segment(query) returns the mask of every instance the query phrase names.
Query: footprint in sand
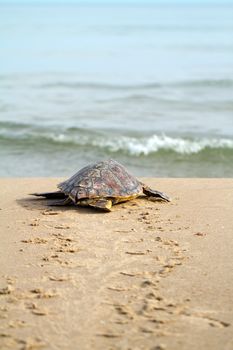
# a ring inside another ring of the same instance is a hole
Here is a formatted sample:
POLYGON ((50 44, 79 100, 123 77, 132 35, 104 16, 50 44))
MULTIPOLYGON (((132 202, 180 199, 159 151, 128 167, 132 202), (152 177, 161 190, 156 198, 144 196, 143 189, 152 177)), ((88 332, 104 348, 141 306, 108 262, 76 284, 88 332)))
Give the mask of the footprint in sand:
POLYGON ((48 241, 50 240, 46 239, 40 237, 36 237, 34 238, 24 239, 20 241, 23 243, 39 244, 44 244, 48 243, 48 241))
POLYGON ((30 310, 31 310, 32 314, 39 316, 45 316, 50 314, 49 310, 45 307, 41 307, 39 306, 35 303, 25 303, 26 308, 30 310))
POLYGON ((36 297, 34 298, 43 299, 49 299, 55 297, 57 297, 59 295, 57 291, 55 290, 45 290, 41 288, 36 288, 31 290, 30 289, 30 294, 31 293, 36 297))
POLYGON ((0 288, 0 295, 8 295, 12 293, 14 289, 11 285, 7 285, 7 286, 0 288))

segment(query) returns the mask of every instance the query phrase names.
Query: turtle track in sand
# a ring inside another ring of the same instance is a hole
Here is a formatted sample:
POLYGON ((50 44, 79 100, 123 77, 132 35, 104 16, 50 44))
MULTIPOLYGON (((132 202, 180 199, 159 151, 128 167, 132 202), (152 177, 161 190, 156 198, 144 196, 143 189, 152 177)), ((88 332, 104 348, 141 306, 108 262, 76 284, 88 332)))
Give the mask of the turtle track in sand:
MULTIPOLYGON (((179 325, 188 324, 192 327, 218 330, 222 332, 229 327, 230 323, 214 315, 213 310, 193 309, 190 305, 190 298, 177 295, 169 298, 165 287, 191 259, 189 242, 181 238, 187 233, 190 235, 190 226, 182 226, 179 219, 179 199, 175 198, 173 202, 165 205, 161 203, 152 203, 144 199, 117 205, 111 213, 103 214, 83 207, 77 211, 73 208, 44 210, 40 203, 35 201, 31 207, 27 201, 21 203, 21 207, 17 207, 23 217, 17 226, 17 234, 13 244, 14 254, 17 258, 17 270, 9 255, 9 268, 6 273, 1 274, 0 295, 0 315, 1 319, 0 340, 0 347, 7 349, 77 349, 77 343, 82 350, 95 349, 121 350, 136 349, 165 349, 169 341, 178 343, 181 335, 179 325), (18 278, 18 274, 26 278, 18 278)), ((207 236, 193 232, 193 240, 205 240, 207 236)), ((10 227, 15 224, 9 220, 11 213, 6 224, 10 227)))
POLYGON ((38 325, 55 334, 60 328, 64 330, 57 335, 60 346, 66 347, 66 336, 70 349, 75 349, 75 338, 86 344, 83 348, 91 348, 93 343, 99 348, 108 347, 115 338, 119 344, 119 348, 124 350, 124 341, 132 336, 137 345, 146 335, 152 347, 154 336, 162 336, 170 319, 169 312, 181 306, 174 305, 163 299, 160 289, 160 282, 185 260, 185 253, 177 241, 162 237, 159 213, 154 204, 143 200, 140 205, 135 202, 119 205, 116 210, 106 216, 83 210, 87 218, 80 228, 78 213, 72 210, 64 211, 42 210, 39 216, 36 216, 23 224, 31 227, 30 237, 21 233, 18 248, 25 257, 25 269, 35 268, 38 273, 29 285, 12 277, 5 277, 6 289, 2 288, 1 304, 5 332, 0 335, 5 347, 18 349, 30 347, 47 348, 49 341, 49 334, 42 339, 38 334, 35 318, 40 318, 38 325), (69 331, 61 317, 72 307, 75 321, 83 326, 78 330, 74 324, 69 331), (27 253, 33 249, 35 253, 34 261, 26 262, 27 253), (26 312, 31 324, 21 319, 22 312, 26 312), (69 332, 78 332, 71 345, 69 332), (123 211, 119 219, 119 210, 123 211), (143 202, 144 208, 139 207, 143 202))

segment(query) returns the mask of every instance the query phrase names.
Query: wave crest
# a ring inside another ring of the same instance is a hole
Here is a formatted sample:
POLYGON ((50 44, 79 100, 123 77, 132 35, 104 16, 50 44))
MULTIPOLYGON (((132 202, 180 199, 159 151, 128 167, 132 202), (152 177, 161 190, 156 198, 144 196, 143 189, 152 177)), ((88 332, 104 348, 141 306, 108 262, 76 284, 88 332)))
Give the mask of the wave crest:
POLYGON ((42 145, 46 144, 52 147, 56 147, 56 145, 73 148, 94 148, 102 150, 109 153, 114 153, 118 152, 134 156, 147 156, 161 152, 174 152, 183 155, 190 155, 200 153, 206 150, 219 150, 226 151, 233 150, 233 139, 229 138, 199 137, 193 138, 168 136, 164 134, 154 134, 147 137, 125 136, 119 133, 118 134, 105 131, 103 132, 77 128, 69 128, 61 132, 60 128, 50 128, 40 127, 24 124, 17 124, 6 122, 0 124, 0 141, 4 142, 4 146, 20 143, 21 147, 27 148, 28 146, 39 149, 42 145))
POLYGON ((106 150, 111 153, 121 152, 127 154, 134 156, 149 156, 150 154, 157 153, 160 151, 171 151, 180 154, 187 155, 196 154, 208 149, 229 149, 233 150, 233 140, 225 138, 211 138, 187 139, 179 137, 172 137, 164 135, 157 135, 155 134, 147 138, 139 138, 124 136, 118 136, 110 137, 106 135, 98 136, 87 136, 87 135, 76 137, 78 136, 70 136, 63 134, 56 135, 51 135, 48 137, 55 142, 85 147, 93 147, 106 150))

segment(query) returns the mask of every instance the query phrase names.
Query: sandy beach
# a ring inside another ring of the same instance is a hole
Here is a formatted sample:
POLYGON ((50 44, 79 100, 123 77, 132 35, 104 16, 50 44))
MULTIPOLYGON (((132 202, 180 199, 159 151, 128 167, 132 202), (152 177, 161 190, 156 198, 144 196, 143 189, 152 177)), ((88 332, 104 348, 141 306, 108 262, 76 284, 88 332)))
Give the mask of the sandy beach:
POLYGON ((142 179, 151 187, 165 192, 172 197, 172 203, 152 202, 142 198, 114 206, 111 213, 101 213, 92 209, 69 207, 63 208, 47 207, 48 201, 30 197, 30 192, 53 190, 61 179, 47 178, 41 179, 23 179, 0 179, 0 216, 0 349, 52 349, 87 350, 91 349, 132 350, 196 349, 227 350, 233 349, 233 274, 232 263, 233 241, 233 198, 232 193, 233 179, 142 179))

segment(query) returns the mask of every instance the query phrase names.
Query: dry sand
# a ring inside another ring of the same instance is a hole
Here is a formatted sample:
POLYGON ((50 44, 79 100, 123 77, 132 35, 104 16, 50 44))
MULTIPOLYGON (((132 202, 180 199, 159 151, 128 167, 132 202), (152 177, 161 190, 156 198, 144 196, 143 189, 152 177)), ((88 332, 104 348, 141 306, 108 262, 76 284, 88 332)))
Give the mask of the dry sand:
POLYGON ((28 198, 27 193, 54 189, 58 179, 0 179, 1 196, 0 203, 0 349, 64 349, 75 350, 98 349, 116 350, 209 349, 233 349, 233 179, 146 179, 147 184, 169 194, 174 200, 170 203, 152 202, 140 199, 116 206, 111 213, 101 213, 91 209, 70 207, 66 208, 46 207, 46 200, 28 198))

